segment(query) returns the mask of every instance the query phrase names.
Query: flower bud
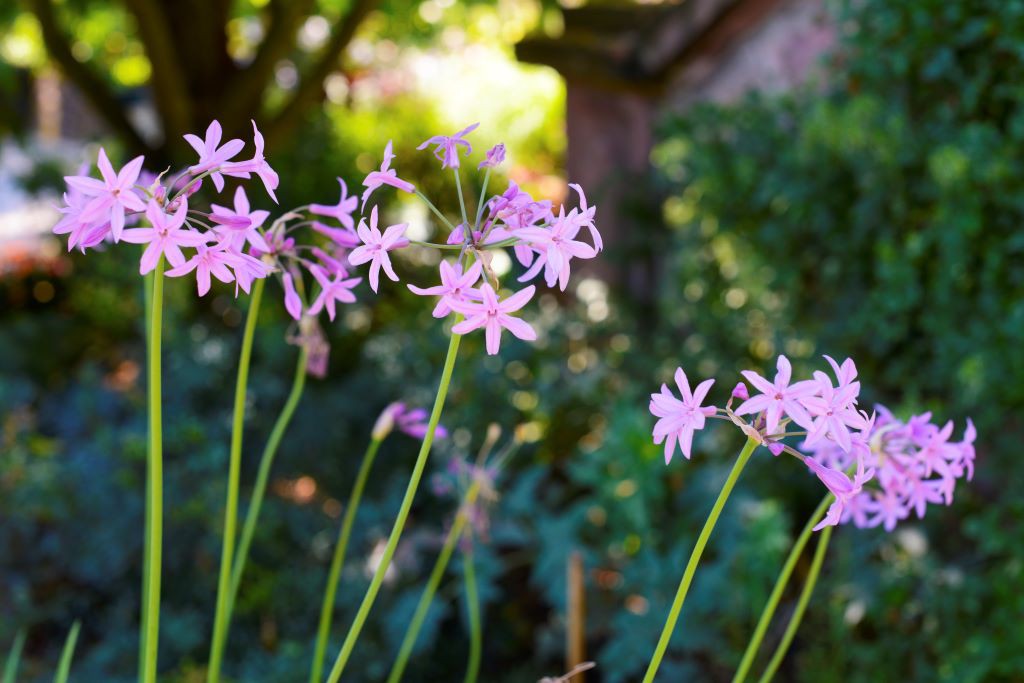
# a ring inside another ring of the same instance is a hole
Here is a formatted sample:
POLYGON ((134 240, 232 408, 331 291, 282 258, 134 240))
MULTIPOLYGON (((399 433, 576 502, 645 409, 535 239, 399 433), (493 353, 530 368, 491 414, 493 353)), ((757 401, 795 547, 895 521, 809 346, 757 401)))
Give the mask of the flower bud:
POLYGON ((380 441, 386 438, 394 428, 395 422, 395 415, 403 409, 403 403, 395 402, 388 405, 381 413, 376 421, 371 434, 371 438, 376 441, 380 441))
POLYGON ((746 386, 743 382, 738 382, 732 391, 731 397, 736 398, 744 401, 749 399, 749 394, 748 390, 746 386))

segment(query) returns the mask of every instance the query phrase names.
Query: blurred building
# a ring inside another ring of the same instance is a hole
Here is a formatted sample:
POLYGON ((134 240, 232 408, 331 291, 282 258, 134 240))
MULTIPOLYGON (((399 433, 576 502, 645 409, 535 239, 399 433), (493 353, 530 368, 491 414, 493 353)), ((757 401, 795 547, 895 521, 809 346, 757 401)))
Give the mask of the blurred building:
MULTIPOLYGON (((568 176, 594 193, 593 199, 601 204, 601 228, 609 244, 628 244, 631 236, 643 231, 645 218, 633 208, 652 204, 637 195, 645 186, 635 180, 647 179, 657 123, 666 112, 680 111, 699 101, 731 102, 753 89, 771 93, 789 90, 813 77, 821 58, 835 42, 836 29, 821 0, 683 0, 656 4, 596 4, 563 10, 564 30, 561 36, 528 38, 515 47, 518 59, 553 67, 565 78, 567 89, 568 176)), ((639 296, 650 289, 651 269, 631 258, 627 266, 613 274, 639 296)))

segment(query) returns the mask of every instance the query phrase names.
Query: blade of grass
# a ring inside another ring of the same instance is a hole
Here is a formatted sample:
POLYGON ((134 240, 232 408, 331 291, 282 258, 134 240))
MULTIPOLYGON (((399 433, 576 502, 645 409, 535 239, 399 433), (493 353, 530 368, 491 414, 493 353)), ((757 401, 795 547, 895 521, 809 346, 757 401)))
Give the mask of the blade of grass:
POLYGON ((66 683, 68 679, 72 660, 80 628, 80 622, 76 621, 69 632, 63 650, 56 675, 54 679, 55 683, 66 683))
POLYGON ((26 637, 26 631, 22 630, 18 632, 12 645, 6 661, 3 674, 2 683, 14 683, 26 637))

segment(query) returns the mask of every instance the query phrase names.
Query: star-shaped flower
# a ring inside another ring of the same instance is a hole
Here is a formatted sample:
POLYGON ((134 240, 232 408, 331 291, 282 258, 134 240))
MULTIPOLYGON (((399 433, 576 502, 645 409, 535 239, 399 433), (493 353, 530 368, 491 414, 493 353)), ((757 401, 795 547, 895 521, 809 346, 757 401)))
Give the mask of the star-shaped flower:
POLYGON ((466 300, 448 302, 453 309, 466 316, 465 320, 454 325, 451 331, 456 334, 465 334, 481 327, 485 328, 486 348, 488 355, 496 355, 499 350, 502 329, 506 329, 519 339, 530 341, 537 339, 536 331, 526 322, 510 315, 524 306, 532 298, 536 287, 530 286, 501 301, 490 284, 484 283, 479 290, 481 301, 466 300))
POLYGON ((415 192, 415 185, 397 177, 397 172, 389 166, 395 156, 392 152, 392 141, 389 140, 385 148, 382 163, 379 170, 370 172, 362 182, 366 189, 362 195, 361 202, 364 207, 373 191, 383 185, 388 185, 411 194, 415 192))
POLYGON ((681 451, 686 458, 690 460, 693 433, 705 427, 705 418, 716 413, 715 406, 702 406, 701 404, 714 382, 713 378, 703 381, 691 392, 687 377, 682 368, 677 368, 674 378, 683 400, 678 400, 664 383, 659 393, 651 394, 650 412, 659 418, 653 430, 653 436, 656 444, 666 443, 664 453, 666 465, 670 463, 677 441, 681 451))
POLYGON ((339 276, 332 280, 318 266, 314 266, 309 269, 321 287, 321 291, 308 310, 310 315, 317 315, 322 309, 326 308, 330 320, 334 320, 336 313, 336 302, 347 303, 353 303, 357 300, 351 290, 362 281, 362 278, 351 278, 345 279, 339 276))
POLYGON ((421 151, 430 145, 435 145, 434 154, 436 158, 442 161, 442 168, 459 168, 460 164, 458 152, 460 146, 465 147, 465 155, 469 155, 472 150, 470 143, 463 138, 479 126, 479 123, 475 123, 451 136, 433 136, 416 148, 421 151))
POLYGON ((135 192, 134 186, 142 167, 144 156, 138 156, 123 167, 120 172, 115 172, 107 157, 105 151, 102 147, 99 152, 97 164, 102 176, 102 181, 86 176, 66 176, 65 180, 69 186, 85 196, 94 198, 85 205, 79 216, 81 221, 92 224, 109 222, 111 232, 115 242, 120 240, 125 222, 125 211, 145 211, 146 205, 135 192))
POLYGON ((359 265, 370 261, 369 283, 374 292, 378 292, 379 273, 382 268, 389 278, 393 281, 399 280, 392 267, 388 251, 405 247, 410 242, 403 236, 408 224, 400 224, 389 226, 383 233, 377 228, 378 218, 377 207, 373 207, 371 214, 369 227, 362 219, 357 229, 359 237, 363 244, 355 248, 348 256, 349 264, 354 265, 359 265))
POLYGON ((268 211, 262 210, 251 210, 250 203, 243 187, 239 186, 236 190, 234 197, 234 209, 211 203, 212 216, 225 218, 236 217, 247 219, 245 223, 241 223, 236 227, 222 223, 222 227, 215 230, 230 237, 230 246, 237 250, 241 250, 247 241, 255 248, 263 252, 271 250, 259 230, 270 215, 268 211))
POLYGON ((437 296, 441 297, 432 313, 434 318, 442 318, 448 315, 452 310, 451 303, 469 300, 480 300, 480 292, 473 286, 479 281, 482 270, 482 264, 478 261, 474 263, 464 273, 459 265, 454 266, 446 261, 441 261, 440 268, 441 285, 426 288, 422 288, 409 284, 408 288, 415 293, 422 296, 437 296))
POLYGON ((189 167, 189 172, 196 176, 211 170, 210 176, 218 192, 224 189, 224 181, 220 171, 213 171, 223 166, 241 151, 245 143, 239 139, 228 140, 222 147, 220 144, 223 133, 222 128, 218 121, 214 120, 209 125, 205 134, 205 140, 191 133, 184 135, 184 139, 188 142, 200 157, 198 163, 189 167))
POLYGON ((162 254, 173 268, 183 265, 186 260, 181 250, 181 246, 196 247, 206 244, 209 240, 208 235, 184 228, 188 207, 187 202, 182 199, 175 214, 168 215, 155 200, 151 200, 146 207, 145 214, 152 227, 125 229, 122 237, 124 241, 137 244, 148 244, 140 261, 140 274, 146 274, 155 268, 162 254))
POLYGON ((342 226, 346 228, 350 231, 354 230, 355 225, 353 215, 358 207, 358 199, 355 195, 350 196, 347 192, 347 185, 343 179, 339 177, 337 179, 340 186, 340 198, 336 205, 311 204, 309 208, 310 212, 317 215, 333 217, 340 222, 342 226))
POLYGON ((744 401, 735 411, 737 415, 765 412, 766 430, 769 435, 776 433, 782 416, 786 414, 799 424, 806 427, 811 424, 811 419, 799 400, 816 394, 819 388, 816 382, 809 380, 801 381, 790 385, 792 369, 789 361, 783 354, 777 358, 777 373, 773 383, 752 371, 745 371, 741 373, 761 394, 744 401))

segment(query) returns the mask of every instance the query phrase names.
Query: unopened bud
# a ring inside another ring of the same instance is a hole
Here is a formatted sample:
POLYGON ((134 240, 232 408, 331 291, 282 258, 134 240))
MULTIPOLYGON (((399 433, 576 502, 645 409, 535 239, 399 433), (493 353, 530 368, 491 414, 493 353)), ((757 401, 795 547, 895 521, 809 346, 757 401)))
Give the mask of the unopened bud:
POLYGON ((403 407, 401 403, 396 402, 388 405, 381 413, 376 421, 371 434, 373 440, 380 441, 386 438, 394 428, 395 422, 395 416, 403 407))
POLYGON ((740 400, 745 400, 749 399, 749 394, 748 390, 746 386, 743 382, 738 382, 734 388, 732 392, 731 396, 740 400))

